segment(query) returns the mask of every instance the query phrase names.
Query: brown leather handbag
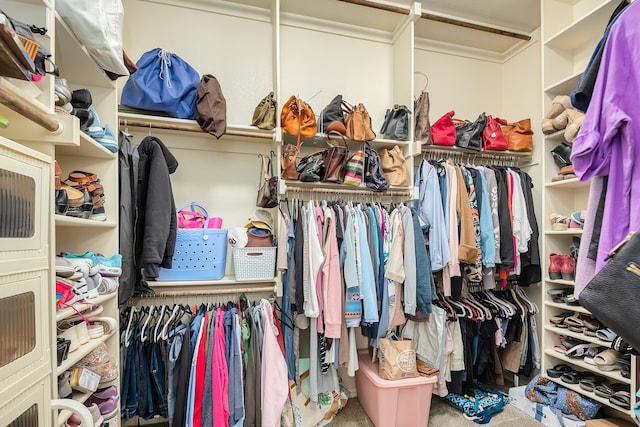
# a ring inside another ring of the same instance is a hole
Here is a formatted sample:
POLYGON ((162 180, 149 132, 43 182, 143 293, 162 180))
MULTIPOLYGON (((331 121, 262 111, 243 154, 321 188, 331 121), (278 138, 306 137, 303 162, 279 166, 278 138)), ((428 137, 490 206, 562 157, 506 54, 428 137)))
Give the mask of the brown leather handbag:
POLYGON ((345 115, 346 136, 350 139, 356 141, 369 141, 374 140, 376 136, 371 127, 371 118, 365 106, 361 103, 352 107, 345 102, 342 103, 345 115))
POLYGON ((282 179, 289 180, 298 180, 298 173, 296 169, 296 160, 300 150, 301 145, 297 145, 287 144, 282 150, 280 154, 280 158, 282 167, 282 179))
POLYGON ((503 133, 507 141, 509 151, 525 152, 529 152, 533 151, 533 132, 531 126, 531 122, 530 117, 513 123, 509 123, 501 127, 503 133))
POLYGON ((287 102, 283 106, 281 113, 281 123, 282 129, 291 135, 301 137, 313 137, 317 132, 317 128, 316 119, 314 113, 309 105, 301 99, 291 96, 287 102))
POLYGON ((407 187, 410 185, 409 178, 409 174, 405 158, 400 147, 396 145, 391 150, 385 149, 381 150, 379 154, 383 171, 390 185, 394 186, 407 187))
POLYGON ((345 176, 347 160, 349 156, 347 143, 345 137, 337 132, 333 131, 328 134, 339 136, 345 146, 337 144, 333 145, 331 138, 326 141, 331 147, 323 152, 323 160, 325 171, 321 181, 326 182, 342 184, 345 176))

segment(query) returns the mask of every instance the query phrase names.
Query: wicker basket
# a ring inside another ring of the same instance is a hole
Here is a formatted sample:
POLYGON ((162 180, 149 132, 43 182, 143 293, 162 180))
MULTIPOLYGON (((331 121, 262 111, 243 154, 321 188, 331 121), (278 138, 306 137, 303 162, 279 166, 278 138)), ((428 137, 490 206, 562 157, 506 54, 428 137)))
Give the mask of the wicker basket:
POLYGON ((274 278, 277 247, 246 247, 244 248, 233 248, 233 258, 236 280, 240 281, 263 280, 269 280, 274 278))
POLYGON ((39 45, 31 40, 20 35, 18 35, 18 37, 23 44, 25 50, 32 60, 35 60, 36 55, 39 48, 39 45))

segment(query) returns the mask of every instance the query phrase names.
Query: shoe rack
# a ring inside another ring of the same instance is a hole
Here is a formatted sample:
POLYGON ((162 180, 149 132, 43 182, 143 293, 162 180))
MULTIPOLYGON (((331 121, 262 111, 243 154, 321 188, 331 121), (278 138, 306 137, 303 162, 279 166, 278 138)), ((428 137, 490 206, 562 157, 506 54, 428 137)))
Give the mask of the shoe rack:
MULTIPOLYGON (((612 343, 581 333, 558 327, 550 322, 550 318, 568 312, 589 315, 589 311, 579 305, 568 304, 566 299, 561 302, 555 302, 548 290, 560 290, 572 295, 574 283, 566 274, 558 279, 556 274, 549 274, 550 254, 570 254, 571 243, 582 236, 582 228, 570 228, 560 231, 554 224, 562 221, 562 216, 570 217, 573 212, 579 212, 586 209, 591 182, 582 182, 571 176, 559 179, 559 169, 550 152, 561 143, 566 143, 565 129, 544 135, 544 151, 541 156, 544 181, 542 216, 543 240, 542 244, 544 264, 543 273, 546 277, 543 282, 543 344, 542 372, 544 376, 548 369, 563 363, 578 371, 587 371, 606 378, 607 382, 624 384, 631 395, 631 405, 629 410, 613 404, 608 399, 584 390, 577 384, 568 384, 558 379, 553 379, 561 385, 602 403, 611 415, 636 420, 633 410, 636 400, 637 383, 636 372, 636 356, 631 356, 631 378, 624 378, 619 369, 604 371, 580 358, 573 358, 555 350, 554 345, 562 344, 559 335, 608 348, 612 343), (559 214, 559 219, 551 220, 551 214, 559 214)), ((602 1, 590 0, 543 0, 541 4, 542 10, 542 49, 543 117, 548 116, 554 107, 552 103, 556 97, 570 94, 576 87, 591 55, 602 34, 613 11, 619 2, 615 0, 602 1)))
MULTIPOLYGON (((58 394, 57 376, 72 366, 104 341, 112 358, 119 362, 118 325, 119 318, 117 291, 88 300, 92 304, 102 305, 104 309, 101 315, 115 319, 116 327, 109 333, 89 341, 73 352, 58 367, 56 351, 57 323, 89 308, 89 304, 75 303, 73 307, 56 311, 55 280, 55 255, 61 251, 79 253, 92 251, 109 257, 118 252, 118 157, 80 130, 79 120, 75 116, 55 114, 54 109, 54 78, 46 75, 40 83, 22 82, 0 77, 0 89, 15 97, 25 110, 21 114, 1 104, 0 113, 9 119, 10 125, 0 132, 1 136, 20 143, 46 156, 50 163, 44 185, 46 189, 38 214, 47 220, 47 277, 40 291, 46 295, 46 306, 42 308, 42 327, 46 332, 46 346, 51 371, 45 395, 57 400, 58 394), (59 176, 64 182, 71 171, 82 171, 96 174, 104 188, 107 220, 99 221, 54 214, 54 159, 62 170, 59 176)), ((86 88, 92 93, 92 104, 98 115, 102 126, 107 125, 112 129, 117 129, 117 86, 94 61, 66 24, 54 10, 53 3, 48 0, 3 1, 3 10, 11 16, 23 22, 48 28, 47 34, 37 38, 52 54, 52 60, 59 67, 61 77, 67 80, 71 90, 86 88)), ((26 423, 30 425, 53 426, 63 425, 71 414, 70 410, 52 411, 47 408, 62 408, 60 403, 44 405, 37 423, 26 423)), ((82 404, 91 394, 74 392, 68 408, 85 408, 82 404)), ((111 383, 99 385, 103 387, 120 383, 118 378, 111 383)), ((0 407, 0 425, 4 421, 0 407)), ((119 421, 119 413, 114 419, 119 421)))

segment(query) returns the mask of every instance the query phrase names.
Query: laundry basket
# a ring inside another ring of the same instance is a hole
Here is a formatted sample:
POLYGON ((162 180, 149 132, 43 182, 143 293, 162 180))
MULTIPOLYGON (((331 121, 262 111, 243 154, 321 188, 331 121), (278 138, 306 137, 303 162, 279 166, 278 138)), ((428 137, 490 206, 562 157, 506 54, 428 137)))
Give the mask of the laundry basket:
MULTIPOLYGON (((182 229, 178 228, 171 269, 160 268, 156 281, 183 281, 216 280, 222 279, 225 273, 227 245, 227 229, 199 228, 182 229)), ((199 208, 204 211, 207 219, 202 224, 209 224, 209 215, 205 209, 194 202, 190 206, 199 208)))
POLYGON ((277 247, 245 247, 243 248, 233 248, 233 258, 236 280, 240 281, 261 280, 269 280, 274 278, 277 247))

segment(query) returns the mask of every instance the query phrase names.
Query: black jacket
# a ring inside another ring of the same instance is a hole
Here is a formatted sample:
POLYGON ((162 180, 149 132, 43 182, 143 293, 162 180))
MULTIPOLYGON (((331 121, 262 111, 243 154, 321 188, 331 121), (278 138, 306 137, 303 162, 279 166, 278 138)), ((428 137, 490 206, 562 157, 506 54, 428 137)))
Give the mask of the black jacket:
POLYGON ((138 148, 139 155, 138 194, 137 200, 138 212, 138 220, 135 234, 136 264, 138 271, 143 270, 145 279, 155 279, 158 275, 159 267, 171 268, 176 239, 176 212, 171 183, 169 175, 177 169, 179 163, 159 138, 152 136, 147 136, 140 144, 138 148))
POLYGON ((119 251, 122 257, 122 271, 119 281, 119 305, 124 304, 134 293, 137 278, 135 267, 135 260, 134 235, 137 216, 137 192, 139 155, 130 135, 120 132, 119 137, 119 197, 120 201, 119 230, 119 251))

